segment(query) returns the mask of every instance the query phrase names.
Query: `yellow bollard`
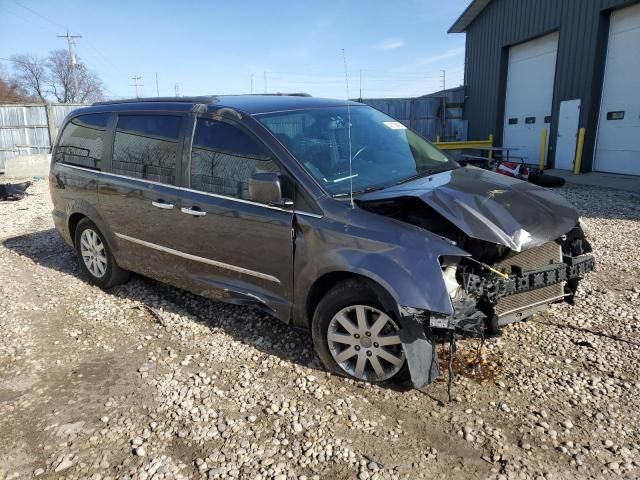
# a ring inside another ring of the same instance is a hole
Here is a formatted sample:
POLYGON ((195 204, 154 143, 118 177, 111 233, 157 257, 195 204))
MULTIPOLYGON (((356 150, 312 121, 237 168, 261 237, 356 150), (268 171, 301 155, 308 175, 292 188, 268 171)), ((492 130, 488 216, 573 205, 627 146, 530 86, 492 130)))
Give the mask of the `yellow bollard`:
POLYGON ((539 166, 540 170, 544 170, 545 164, 546 151, 547 139, 547 128, 543 128, 542 131, 540 145, 539 166))
POLYGON ((579 131, 577 148, 575 161, 574 164, 574 169, 573 173, 576 175, 580 174, 581 163, 582 159, 584 140, 586 131, 585 128, 580 128, 579 131))
MULTIPOLYGON (((493 138, 494 140, 493 134, 490 134, 489 137, 490 147, 493 147, 493 138)), ((494 158, 493 157, 493 151, 491 150, 489 150, 488 157, 490 159, 494 158)))

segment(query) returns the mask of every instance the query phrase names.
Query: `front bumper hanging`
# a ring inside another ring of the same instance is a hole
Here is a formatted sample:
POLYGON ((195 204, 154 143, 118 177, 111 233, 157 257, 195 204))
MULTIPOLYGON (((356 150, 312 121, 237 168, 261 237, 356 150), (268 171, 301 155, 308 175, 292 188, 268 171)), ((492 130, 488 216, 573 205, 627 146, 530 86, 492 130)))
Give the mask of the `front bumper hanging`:
POLYGON ((482 336, 485 322, 487 316, 476 307, 478 299, 483 298, 494 305, 502 297, 522 293, 579 278, 595 269, 595 260, 591 253, 577 256, 563 255, 563 263, 550 264, 541 268, 526 270, 515 267, 507 279, 496 276, 481 276, 475 273, 466 272, 462 274, 465 295, 454 303, 454 315, 444 315, 399 305, 401 321, 401 339, 409 367, 412 387, 418 388, 433 382, 440 375, 436 347, 436 338, 452 338, 456 332, 468 335, 482 336))
POLYGON ((497 277, 487 277, 467 272, 463 273, 463 289, 470 295, 487 298, 493 304, 502 297, 521 293, 581 277, 595 268, 595 258, 590 254, 576 256, 563 255, 563 263, 550 264, 541 268, 526 271, 514 266, 513 272, 508 279, 497 277))

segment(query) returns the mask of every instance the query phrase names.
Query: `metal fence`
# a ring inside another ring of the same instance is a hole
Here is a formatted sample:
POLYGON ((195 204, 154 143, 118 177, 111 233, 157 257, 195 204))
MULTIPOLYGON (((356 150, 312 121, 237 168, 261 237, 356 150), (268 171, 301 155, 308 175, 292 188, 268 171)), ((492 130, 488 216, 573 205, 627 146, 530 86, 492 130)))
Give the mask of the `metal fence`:
POLYGON ((48 153, 52 143, 63 120, 68 113, 75 109, 86 105, 78 104, 9 104, 0 106, 0 171, 4 170, 5 160, 15 156, 42 153, 48 153))
POLYGON ((467 141, 468 121, 463 119, 463 113, 465 94, 464 87, 457 87, 432 94, 414 98, 359 99, 358 101, 369 105, 397 119, 406 126, 415 130, 427 139, 434 141, 439 137, 441 141, 467 141))

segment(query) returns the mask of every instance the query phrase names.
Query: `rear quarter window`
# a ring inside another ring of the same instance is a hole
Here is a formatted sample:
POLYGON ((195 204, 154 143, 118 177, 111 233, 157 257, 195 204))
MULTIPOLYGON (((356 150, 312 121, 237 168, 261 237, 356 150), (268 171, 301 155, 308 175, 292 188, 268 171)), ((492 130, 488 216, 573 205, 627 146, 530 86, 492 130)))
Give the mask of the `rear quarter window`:
POLYGON ((53 153, 53 157, 56 162, 99 170, 101 169, 101 165, 103 153, 104 140, 110 113, 99 113, 78 116, 70 120, 65 126, 59 141, 53 153))

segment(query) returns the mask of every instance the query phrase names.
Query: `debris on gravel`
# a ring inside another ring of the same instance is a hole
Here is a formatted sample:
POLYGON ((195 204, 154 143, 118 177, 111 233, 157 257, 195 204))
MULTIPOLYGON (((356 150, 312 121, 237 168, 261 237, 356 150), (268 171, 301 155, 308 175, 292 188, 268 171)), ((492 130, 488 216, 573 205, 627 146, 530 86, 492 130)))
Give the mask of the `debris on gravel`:
POLYGON ((139 276, 107 292, 90 285, 82 275, 73 251, 53 229, 47 181, 35 181, 23 201, 0 203, 0 480, 59 475, 69 479, 162 478, 339 479, 490 478, 639 477, 640 471, 640 290, 636 281, 640 274, 640 196, 631 193, 569 185, 559 190, 581 210, 597 259, 597 271, 583 281, 574 308, 562 302, 528 321, 504 328, 503 336, 486 340, 477 361, 478 340, 460 340, 452 402, 447 401, 446 378, 420 390, 365 384, 326 373, 315 356, 309 336, 250 308, 218 303, 139 276))

